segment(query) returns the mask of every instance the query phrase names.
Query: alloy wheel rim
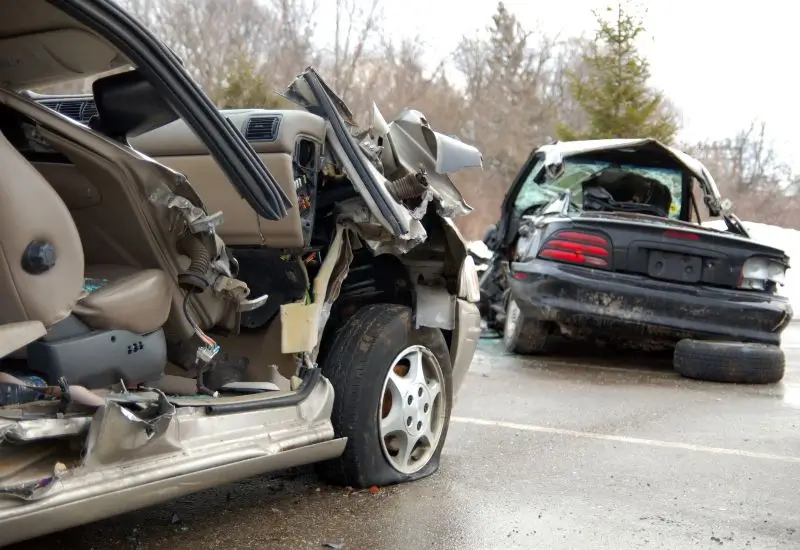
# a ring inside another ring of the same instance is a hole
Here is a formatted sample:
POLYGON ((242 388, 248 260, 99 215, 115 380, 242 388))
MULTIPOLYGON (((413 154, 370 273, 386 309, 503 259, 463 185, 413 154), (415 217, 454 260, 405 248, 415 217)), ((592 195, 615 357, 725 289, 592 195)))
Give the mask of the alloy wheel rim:
POLYGON ((395 470, 404 474, 411 474, 420 470, 428 464, 438 445, 444 429, 445 419, 445 386, 443 373, 438 360, 433 353, 424 346, 414 345, 403 350, 394 359, 384 381, 378 411, 378 422, 379 436, 384 457, 395 470))

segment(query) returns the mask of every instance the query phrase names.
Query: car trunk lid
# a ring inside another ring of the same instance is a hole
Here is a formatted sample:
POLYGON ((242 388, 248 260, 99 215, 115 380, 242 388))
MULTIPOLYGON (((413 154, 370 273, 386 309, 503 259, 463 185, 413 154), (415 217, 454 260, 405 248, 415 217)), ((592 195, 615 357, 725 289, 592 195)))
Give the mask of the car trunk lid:
POLYGON ((612 244, 613 258, 609 268, 617 272, 644 275, 651 278, 680 283, 710 285, 737 289, 744 261, 753 256, 765 256, 782 261, 788 265, 788 259, 783 251, 753 241, 747 238, 681 221, 636 214, 610 214, 584 213, 571 218, 570 229, 599 232, 608 236, 612 244))

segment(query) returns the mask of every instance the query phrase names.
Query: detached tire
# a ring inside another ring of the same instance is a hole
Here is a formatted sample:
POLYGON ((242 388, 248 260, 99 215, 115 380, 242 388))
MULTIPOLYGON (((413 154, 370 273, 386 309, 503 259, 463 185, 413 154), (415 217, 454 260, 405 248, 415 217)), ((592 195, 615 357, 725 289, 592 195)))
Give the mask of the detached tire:
POLYGON ((554 336, 551 332, 548 324, 540 321, 526 320, 523 314, 514 299, 509 295, 507 299, 505 322, 502 334, 506 350, 512 353, 526 355, 544 354, 550 351, 554 336))
POLYGON ((698 380, 718 382, 746 384, 768 384, 778 382, 783 378, 785 370, 785 355, 779 346, 749 343, 704 341, 685 339, 678 342, 675 348, 673 362, 675 370, 684 377, 698 380))
POLYGON ((322 371, 334 387, 335 397, 331 418, 336 436, 349 438, 342 457, 316 465, 321 478, 329 483, 360 488, 396 484, 427 477, 438 470, 441 452, 448 431, 452 401, 452 370, 448 346, 440 330, 423 327, 415 329, 411 308, 392 304, 372 304, 359 309, 339 330, 326 356, 322 371))

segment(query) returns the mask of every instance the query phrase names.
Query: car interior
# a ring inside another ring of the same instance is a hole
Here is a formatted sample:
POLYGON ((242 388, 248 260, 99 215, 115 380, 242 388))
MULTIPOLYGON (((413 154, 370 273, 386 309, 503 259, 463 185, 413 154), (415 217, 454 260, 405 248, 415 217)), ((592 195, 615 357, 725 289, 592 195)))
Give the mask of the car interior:
MULTIPOLYGON (((164 201, 177 197, 203 204, 180 176, 122 146, 116 138, 78 125, 27 98, 21 90, 72 78, 111 72, 131 65, 114 47, 44 0, 22 4, 0 0, 0 8, 6 17, 0 23, 0 50, 16 62, 0 66, 0 79, 10 85, 0 91, 0 150, 6 169, 0 178, 3 252, 0 324, 40 320, 48 330, 45 336, 2 359, 0 372, 41 377, 49 387, 64 381, 89 388, 130 387, 164 378, 165 369, 186 381, 169 389, 179 394, 196 394, 192 371, 167 359, 181 354, 170 346, 187 344, 194 351, 209 338, 205 331, 215 327, 237 332, 240 313, 227 295, 211 288, 199 289, 186 284, 186 274, 204 263, 207 269, 224 245, 190 232, 176 220, 176 209, 164 201)), ((274 236, 278 245, 302 246, 301 220, 295 213, 261 231, 237 207, 249 207, 223 177, 223 195, 234 211, 227 224, 246 241, 255 234, 274 236)), ((218 390, 227 382, 253 378, 290 390, 289 379, 274 372, 246 372, 247 362, 229 361, 239 371, 216 381, 218 390)), ((95 80, 95 92, 108 112, 113 112, 115 93, 124 98, 117 74, 95 80)), ((196 175, 219 170, 208 154, 192 170, 196 175)), ((319 125, 307 119, 301 131, 319 139, 319 125)), ((271 163, 274 170, 291 170, 291 155, 271 163)), ((247 293, 247 286, 232 275, 227 281, 247 293)))
MULTIPOLYGON (((409 265, 418 279, 445 280, 449 288, 458 278, 458 264, 448 260, 448 242, 436 216, 423 218, 429 241, 399 259, 395 255, 376 255, 364 244, 345 237, 340 245, 347 262, 323 268, 336 232, 334 218, 341 204, 360 195, 325 150, 325 119, 300 109, 224 111, 260 156, 293 205, 284 219, 273 221, 259 217, 238 193, 192 130, 142 87, 128 61, 112 46, 43 0, 21 4, 0 0, 0 9, 10 16, 0 23, 0 51, 16 52, 16 64, 0 66, 0 80, 14 84, 0 91, 0 144, 7 169, 0 182, 8 198, 2 204, 3 285, 4 305, 0 310, 0 322, 42 321, 48 334, 1 360, 0 372, 41 377, 49 387, 63 381, 90 388, 131 389, 144 382, 178 396, 232 392, 232 399, 246 399, 235 384, 261 382, 258 391, 288 392, 303 382, 296 375, 305 363, 297 349, 286 349, 286 331, 281 331, 281 308, 287 304, 310 304, 326 298, 327 281, 318 282, 320 272, 331 278, 330 302, 339 298, 331 316, 352 314, 359 303, 377 299, 410 304, 409 265), (25 89, 93 74, 99 74, 77 116, 41 105, 25 89), (213 208, 208 217, 224 222, 215 229, 213 242, 187 231, 176 212, 175 201, 184 199, 213 208), (229 264, 228 295, 203 285, 192 286, 191 275, 220 262, 229 264), (213 371, 200 375, 195 368, 198 348, 221 346, 213 371), (131 99, 145 97, 150 103, 149 120, 129 120, 131 99), (259 307, 242 308, 231 296, 265 300, 259 307), (333 281, 344 269, 347 279, 333 281)), ((322 358, 325 345, 313 349, 322 358)), ((338 323, 327 323, 325 335, 338 323)), ((315 344, 326 339, 314 334, 315 344)))
POLYGON ((164 230, 168 209, 152 208, 147 181, 168 176, 157 165, 139 160, 113 142, 69 128, 71 137, 47 125, 48 112, 21 97, 3 94, 0 112, 0 145, 7 170, 0 179, 7 191, 1 205, 3 224, 2 241, 5 258, 3 283, 4 305, 0 310, 0 321, 7 323, 36 320, 44 323, 49 333, 16 355, 31 370, 44 375, 51 385, 63 377, 71 382, 93 388, 107 387, 123 380, 134 382, 158 380, 167 363, 167 335, 178 342, 194 337, 193 321, 209 328, 222 322, 227 306, 210 289, 193 297, 189 319, 182 308, 185 292, 178 277, 191 266, 197 241, 164 230), (45 119, 37 121, 21 113, 21 109, 45 119), (36 132, 36 142, 29 137, 36 132))

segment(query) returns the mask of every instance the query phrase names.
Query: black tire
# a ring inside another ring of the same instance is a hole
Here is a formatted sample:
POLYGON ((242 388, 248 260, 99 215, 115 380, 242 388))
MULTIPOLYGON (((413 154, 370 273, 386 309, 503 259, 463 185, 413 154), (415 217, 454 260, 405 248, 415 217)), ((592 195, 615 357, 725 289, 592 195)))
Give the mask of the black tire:
POLYGON ((393 304, 372 304, 359 309, 339 330, 322 366, 322 372, 333 386, 335 393, 332 421, 336 436, 348 438, 343 455, 339 458, 318 464, 317 470, 322 479, 329 483, 360 488, 396 484, 424 478, 438 471, 441 451, 446 439, 452 406, 452 368, 448 347, 441 330, 424 327, 415 328, 411 308, 393 304), (411 474, 400 472, 387 461, 383 453, 378 426, 379 406, 382 401, 383 384, 393 361, 402 350, 413 345, 423 345, 437 357, 443 375, 444 421, 442 434, 432 456, 423 468, 411 474))
POLYGON ((678 342, 674 350, 673 364, 676 371, 684 377, 699 380, 717 382, 747 384, 769 384, 777 382, 783 378, 785 370, 785 355, 779 346, 753 343, 706 341, 685 339, 678 342))
POLYGON ((509 295, 507 299, 505 320, 503 332, 503 340, 507 351, 515 354, 528 355, 546 354, 551 350, 554 336, 548 324, 540 321, 525 319, 524 315, 519 309, 513 297, 509 295))

